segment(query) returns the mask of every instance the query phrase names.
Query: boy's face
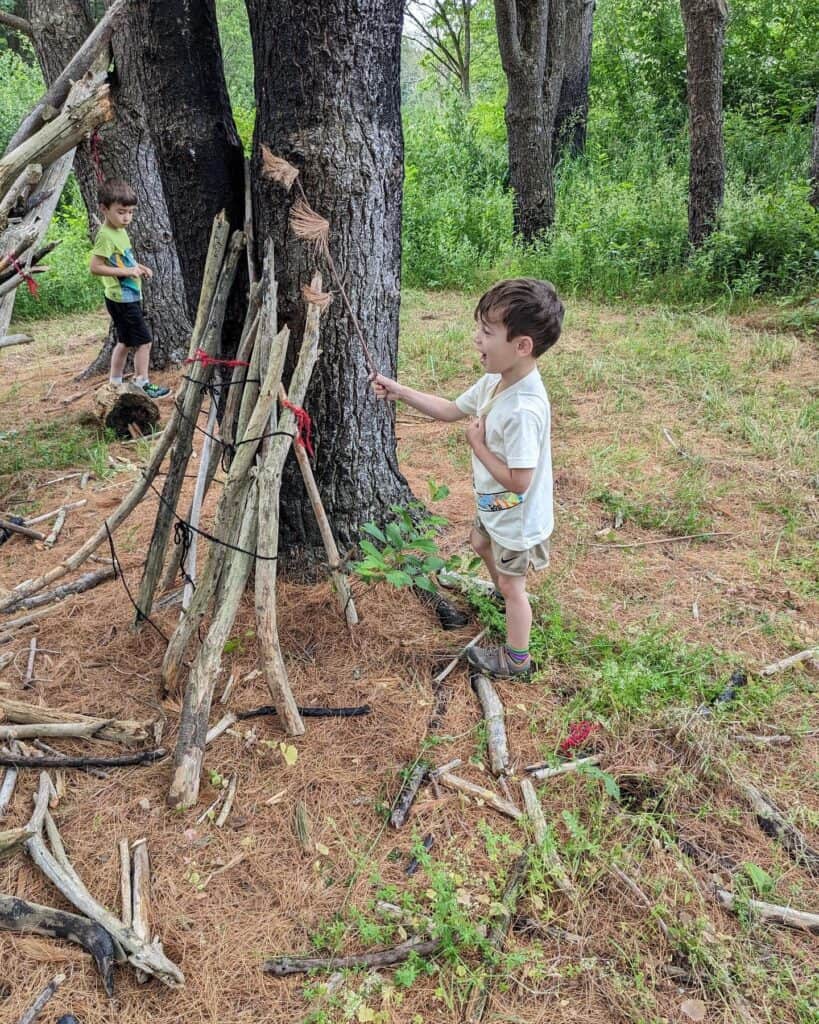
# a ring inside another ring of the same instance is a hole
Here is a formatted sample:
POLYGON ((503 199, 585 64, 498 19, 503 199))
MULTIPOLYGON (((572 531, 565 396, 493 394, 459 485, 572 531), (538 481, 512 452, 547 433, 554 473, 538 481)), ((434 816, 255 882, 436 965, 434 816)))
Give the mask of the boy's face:
POLYGON ((133 218, 135 207, 126 205, 119 203, 114 203, 109 206, 102 206, 101 209, 107 222, 111 227, 118 228, 127 228, 130 224, 133 218))
POLYGON ((486 319, 478 318, 473 341, 480 355, 480 362, 486 373, 502 374, 512 369, 521 357, 531 355, 532 343, 530 338, 518 338, 510 342, 506 325, 499 319, 486 319))

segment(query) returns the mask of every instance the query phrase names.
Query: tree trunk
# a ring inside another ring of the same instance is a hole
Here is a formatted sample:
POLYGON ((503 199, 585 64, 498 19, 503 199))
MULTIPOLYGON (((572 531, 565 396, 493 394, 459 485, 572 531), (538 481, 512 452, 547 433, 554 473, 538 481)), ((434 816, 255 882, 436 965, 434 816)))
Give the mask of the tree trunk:
MULTIPOLYGON (((134 187, 139 201, 136 217, 129 232, 139 259, 154 270, 154 277, 143 285, 143 306, 154 337, 150 361, 156 369, 185 357, 192 326, 186 308, 183 280, 154 150, 142 113, 144 105, 134 67, 135 38, 132 24, 127 20, 113 38, 116 67, 111 87, 116 109, 116 120, 100 129, 97 149, 100 176, 122 178, 134 187)), ((58 5, 49 0, 29 0, 29 15, 34 33, 34 46, 46 82, 50 86, 94 27, 86 0, 62 0, 58 5)), ((97 172, 89 143, 78 146, 74 169, 88 213, 91 231, 98 225, 97 172)), ((98 374, 108 369, 112 342, 110 338, 88 371, 98 374)))
POLYGON ((724 0, 680 0, 686 39, 687 73, 690 143, 689 200, 688 218, 690 244, 700 246, 715 228, 723 197, 725 165, 723 132, 722 97, 724 39, 728 11, 724 0))
POLYGON ((514 219, 515 232, 527 241, 533 240, 554 223, 555 205, 552 152, 552 137, 562 84, 565 59, 566 0, 553 0, 549 4, 527 0, 495 0, 496 22, 501 59, 508 85, 508 93, 505 111, 508 139, 510 180, 515 196, 514 219))
MULTIPOLYGON (((131 55, 135 66, 138 61, 145 118, 156 150, 159 171, 182 270, 188 313, 191 320, 196 312, 214 216, 224 209, 233 230, 242 229, 244 217, 244 164, 241 144, 234 124, 224 77, 214 0, 191 3, 186 0, 132 0, 129 19, 134 47, 131 55)), ((237 308, 236 315, 228 318, 233 329, 240 330, 244 312, 237 308)))
POLYGON ((813 136, 812 155, 811 170, 812 190, 810 198, 811 205, 816 209, 819 209, 819 96, 816 105, 813 136))
MULTIPOLYGON (((258 111, 252 164, 258 172, 261 143, 302 170, 302 183, 313 208, 330 221, 330 248, 377 366, 386 374, 395 375, 400 291, 400 240, 403 156, 400 110, 399 70, 402 0, 288 0, 275 4, 249 0, 248 8, 254 51, 258 111)), ((371 519, 384 521, 391 505, 412 497, 397 464, 393 413, 388 404, 374 401, 362 350, 338 295, 322 317, 320 357, 304 404, 316 427, 315 477, 342 551, 359 540, 361 524, 371 519)), ((298 289, 311 279, 314 261, 307 247, 290 236, 286 223, 292 198, 279 185, 254 174, 254 203, 259 257, 269 237, 276 245, 280 322, 289 322, 293 338, 302 338, 304 303, 298 289)), ((318 561, 325 558, 320 533, 312 516, 295 460, 290 459, 282 488, 280 551, 318 561)))
POLYGON ((564 155, 577 156, 584 152, 585 147, 589 101, 589 86, 592 48, 593 20, 595 0, 566 0, 565 66, 553 131, 553 161, 564 155))

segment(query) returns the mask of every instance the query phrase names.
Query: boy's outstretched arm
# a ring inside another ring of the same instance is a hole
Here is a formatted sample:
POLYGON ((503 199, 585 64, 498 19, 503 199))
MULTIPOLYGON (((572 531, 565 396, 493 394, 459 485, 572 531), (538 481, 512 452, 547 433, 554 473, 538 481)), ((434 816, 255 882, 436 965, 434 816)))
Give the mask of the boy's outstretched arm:
POLYGON ((152 277, 152 272, 148 267, 138 264, 132 267, 117 267, 110 264, 102 257, 96 254, 92 254, 89 265, 89 270, 92 275, 101 276, 107 276, 119 278, 152 277))
POLYGON ((453 401, 434 395, 418 391, 401 384, 390 378, 377 374, 372 380, 373 390, 378 398, 393 401, 401 400, 422 413, 435 419, 448 422, 453 422, 466 416, 453 401))

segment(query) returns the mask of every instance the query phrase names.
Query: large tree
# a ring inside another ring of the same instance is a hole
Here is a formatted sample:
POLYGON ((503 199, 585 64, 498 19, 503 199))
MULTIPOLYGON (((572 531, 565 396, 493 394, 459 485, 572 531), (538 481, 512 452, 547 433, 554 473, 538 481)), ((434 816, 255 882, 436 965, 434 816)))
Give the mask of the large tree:
POLYGON ((552 225, 555 213, 552 142, 565 65, 566 0, 495 0, 497 31, 501 60, 508 84, 508 93, 505 111, 508 139, 510 183, 514 191, 514 223, 516 232, 526 240, 532 240, 552 225))
MULTIPOLYGON (((130 20, 125 18, 119 31, 115 32, 112 44, 115 60, 112 76, 112 89, 117 113, 114 121, 102 127, 93 142, 78 147, 74 168, 93 231, 98 211, 98 176, 122 178, 133 186, 139 199, 138 212, 129 230, 138 257, 155 271, 153 279, 144 285, 144 307, 153 334, 152 363, 158 368, 185 356, 191 328, 173 230, 165 202, 154 149, 143 115, 145 105, 138 76, 134 70, 134 55, 140 48, 130 20)), ((28 15, 35 51, 47 84, 55 80, 94 27, 92 12, 86 0, 28 0, 28 15)), ((101 371, 108 365, 111 344, 105 347, 91 369, 101 371)))
MULTIPOLYGON (((292 195, 260 173, 262 144, 300 169, 304 189, 313 207, 331 223, 330 252, 349 289, 351 304, 379 370, 393 376, 396 370, 401 248, 400 244, 403 159, 399 76, 402 0, 282 0, 276 4, 247 0, 254 54, 258 111, 254 144, 254 207, 259 255, 268 239, 275 241, 281 319, 290 323, 296 340, 301 334, 303 303, 299 288, 310 281, 313 255, 290 235, 287 224, 292 195)), ((397 464, 393 415, 387 404, 375 401, 368 382, 369 370, 348 315, 337 293, 323 320, 321 354, 305 404, 316 424, 316 478, 342 549, 358 540, 361 523, 372 518, 383 521, 391 504, 410 496, 397 464)), ((320 550, 320 540, 311 517, 301 515, 306 505, 297 469, 291 465, 284 482, 281 516, 281 548, 312 554, 320 550)), ((336 289, 325 273, 325 287, 336 289)))
POLYGON ((133 0, 129 7, 129 31, 133 44, 130 57, 141 82, 143 112, 156 151, 159 173, 182 269, 189 316, 195 316, 213 217, 224 208, 232 226, 241 228, 244 217, 244 162, 242 148, 233 120, 225 81, 214 0, 161 0, 133 0))
POLYGON ((589 89, 595 0, 566 0, 565 64, 553 129, 553 160, 564 154, 579 155, 585 148, 589 102, 589 89))
POLYGON ((690 151, 688 219, 689 225, 689 240, 693 246, 700 246, 715 228, 723 199, 725 168, 722 101, 725 30, 728 14, 725 0, 680 0, 686 40, 687 90, 689 117, 690 151))

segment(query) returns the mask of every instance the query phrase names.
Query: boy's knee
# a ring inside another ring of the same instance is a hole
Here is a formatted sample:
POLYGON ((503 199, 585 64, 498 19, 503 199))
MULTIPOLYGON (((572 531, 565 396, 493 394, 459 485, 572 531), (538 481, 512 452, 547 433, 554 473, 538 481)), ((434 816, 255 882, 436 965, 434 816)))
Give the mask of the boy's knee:
POLYGON ((488 538, 473 526, 470 536, 470 541, 471 545, 477 554, 483 557, 491 551, 491 544, 488 538))
POLYGON ((526 577, 511 575, 500 572, 498 574, 498 588, 503 596, 508 599, 519 594, 525 594, 525 589, 526 577))

